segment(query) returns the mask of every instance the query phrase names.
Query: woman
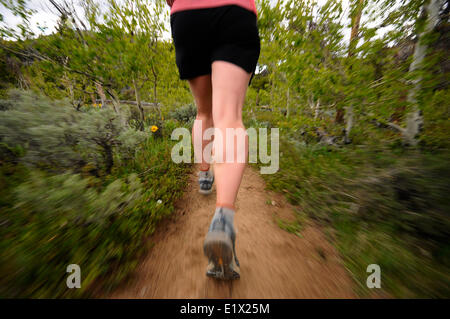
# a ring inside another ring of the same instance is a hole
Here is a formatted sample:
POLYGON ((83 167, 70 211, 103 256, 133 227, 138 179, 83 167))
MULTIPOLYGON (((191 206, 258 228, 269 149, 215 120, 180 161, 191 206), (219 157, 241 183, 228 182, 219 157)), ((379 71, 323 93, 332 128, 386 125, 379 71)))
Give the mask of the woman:
POLYGON ((213 182, 216 182, 217 197, 215 213, 212 219, 204 244, 204 253, 210 259, 206 274, 211 277, 222 279, 234 279, 240 277, 239 263, 235 251, 236 233, 234 227, 235 201, 243 174, 248 151, 248 140, 242 120, 242 110, 247 88, 250 84, 255 71, 260 52, 260 40, 257 25, 257 12, 254 0, 166 0, 171 8, 170 23, 180 78, 188 81, 197 106, 197 116, 193 126, 194 151, 196 158, 201 158, 199 177, 200 193, 207 194, 211 192, 213 182), (210 140, 204 139, 204 131, 213 127, 223 134, 214 134, 214 154, 221 154, 224 161, 219 161, 215 157, 214 170, 214 177, 209 165, 211 154, 203 155, 203 151, 210 140), (236 134, 232 136, 226 135, 226 129, 234 129, 236 134), (244 154, 244 160, 239 160, 239 154, 244 154))

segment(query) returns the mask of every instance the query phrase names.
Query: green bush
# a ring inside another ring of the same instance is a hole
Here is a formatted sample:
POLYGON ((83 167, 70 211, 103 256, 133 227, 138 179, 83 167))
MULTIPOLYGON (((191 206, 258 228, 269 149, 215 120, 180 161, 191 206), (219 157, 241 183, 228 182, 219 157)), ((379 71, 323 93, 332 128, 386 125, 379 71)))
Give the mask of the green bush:
POLYGON ((159 220, 173 212, 175 200, 182 194, 186 180, 186 166, 174 164, 170 156, 174 142, 164 136, 159 137, 122 127, 113 114, 106 110, 83 113, 58 110, 65 107, 63 102, 20 93, 4 113, 13 112, 22 120, 29 118, 32 123, 24 123, 21 129, 9 114, 5 117, 29 138, 28 142, 5 125, 6 119, 1 119, 2 155, 0 162, 0 258, 0 298, 19 297, 48 298, 93 296, 100 290, 105 291, 120 283, 136 266, 140 258, 151 244, 148 240, 159 220), (77 263, 81 269, 81 289, 68 289, 66 285, 66 266, 77 263), (113 164, 109 174, 97 174, 96 163, 105 162, 103 145, 112 145, 113 164), (80 158, 88 163, 78 173, 68 165, 80 158), (39 112, 60 120, 51 121, 39 112), (37 111, 32 107, 34 97, 37 111), (48 155, 51 159, 44 158, 44 154, 48 155), (89 163, 94 163, 91 170, 89 163), (51 136, 45 136, 44 131, 51 136))
POLYGON ((185 167, 173 163, 170 159, 171 142, 161 139, 157 140, 149 138, 137 152, 136 156, 129 164, 114 168, 114 174, 103 180, 93 177, 84 178, 75 174, 64 174, 52 176, 35 170, 26 175, 18 170, 14 175, 0 176, 3 183, 12 183, 22 180, 16 187, 9 187, 9 194, 3 189, 0 195, 2 202, 9 201, 2 208, 0 219, 0 271, 2 275, 0 282, 0 297, 37 297, 42 298, 90 296, 99 289, 108 289, 117 284, 131 272, 137 264, 138 259, 146 250, 150 244, 146 239, 154 230, 158 221, 172 212, 174 201, 181 195, 185 185, 185 167), (68 275, 65 271, 68 264, 77 264, 81 267, 82 281, 82 289, 67 289, 65 281, 68 275))
POLYGON ((427 154, 412 150, 392 149, 378 145, 348 146, 344 148, 338 148, 315 145, 296 144, 283 140, 281 145, 280 170, 277 174, 264 175, 270 188, 284 192, 290 202, 299 207, 299 217, 306 215, 324 227, 339 250, 347 268, 351 271, 356 281, 359 293, 367 295, 369 291, 365 284, 367 276, 366 267, 371 263, 379 264, 383 274, 382 284, 384 290, 397 297, 445 297, 449 295, 450 280, 448 276, 450 261, 448 238, 450 226, 448 215, 449 199, 447 194, 450 174, 448 162, 448 152, 427 154))
POLYGON ((197 113, 197 110, 195 105, 191 103, 183 106, 174 110, 169 113, 169 117, 173 119, 177 120, 181 122, 186 123, 192 122, 195 118, 197 113))
MULTIPOLYGON (((83 288, 89 287, 98 276, 104 274, 108 267, 108 263, 112 262, 117 253, 117 249, 106 249, 104 244, 108 243, 113 248, 111 238, 110 227, 114 227, 114 223, 121 218, 121 214, 132 209, 141 195, 142 187, 136 175, 130 175, 127 181, 116 180, 100 192, 89 186, 89 180, 78 175, 64 174, 53 176, 47 176, 34 171, 29 179, 15 188, 14 193, 16 200, 13 208, 6 211, 2 218, 7 224, 7 229, 2 229, 3 239, 1 243, 2 249, 0 268, 2 273, 1 295, 28 297, 54 297, 59 293, 65 295, 65 268, 72 263, 80 265, 83 275, 83 288)), ((135 231, 132 227, 128 231, 135 231)))
POLYGON ((10 95, 10 100, 0 101, 0 105, 6 105, 0 115, 0 158, 11 157, 13 147, 23 149, 23 156, 17 156, 17 160, 27 165, 53 171, 62 171, 70 168, 80 172, 82 167, 89 164, 97 170, 103 169, 109 174, 114 164, 114 158, 122 156, 128 158, 132 157, 133 151, 148 135, 142 132, 123 126, 118 116, 110 108, 94 109, 83 112, 78 111, 66 101, 55 101, 31 92, 13 91, 10 95))

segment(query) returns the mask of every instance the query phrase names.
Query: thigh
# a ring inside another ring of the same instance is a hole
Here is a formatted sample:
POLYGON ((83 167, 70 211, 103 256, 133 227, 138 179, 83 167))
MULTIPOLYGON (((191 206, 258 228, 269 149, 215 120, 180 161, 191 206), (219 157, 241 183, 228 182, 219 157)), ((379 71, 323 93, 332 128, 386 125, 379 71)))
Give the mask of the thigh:
POLYGON ((225 61, 214 61, 212 64, 212 79, 213 105, 213 122, 231 122, 226 124, 230 124, 242 120, 242 109, 244 102, 248 83, 250 78, 250 74, 240 67, 232 63, 225 61))
POLYGON ((211 66, 210 62, 211 58, 210 35, 210 29, 208 26, 208 18, 206 10, 190 10, 173 13, 170 18, 172 38, 175 48, 176 62, 180 75, 180 79, 190 79, 202 75, 211 74, 211 66))
POLYGON ((204 75, 193 78, 188 80, 190 87, 191 91, 194 97, 198 111, 198 113, 205 114, 211 114, 212 108, 212 93, 211 76, 210 74, 204 75))
POLYGON ((212 47, 211 61, 227 61, 240 67, 253 76, 256 69, 257 62, 260 54, 260 41, 259 32, 257 24, 257 16, 252 12, 237 5, 223 7, 223 13, 218 21, 215 22, 214 28, 215 36, 212 47))

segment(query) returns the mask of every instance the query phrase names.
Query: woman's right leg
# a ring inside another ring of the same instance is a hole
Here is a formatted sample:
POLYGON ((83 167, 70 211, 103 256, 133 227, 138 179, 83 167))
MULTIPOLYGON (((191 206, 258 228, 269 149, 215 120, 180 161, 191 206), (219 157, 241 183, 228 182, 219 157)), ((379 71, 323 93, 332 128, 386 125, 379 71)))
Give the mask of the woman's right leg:
POLYGON ((214 140, 214 167, 217 195, 216 209, 204 242, 204 251, 209 260, 207 275, 212 277, 224 279, 235 279, 240 277, 239 262, 236 256, 235 245, 236 234, 234 224, 234 205, 245 167, 247 158, 248 145, 247 136, 242 121, 242 110, 246 92, 251 74, 235 64, 226 61, 216 60, 212 64, 213 110, 213 119, 215 131, 214 140), (233 134, 227 134, 227 130, 231 129, 233 134))

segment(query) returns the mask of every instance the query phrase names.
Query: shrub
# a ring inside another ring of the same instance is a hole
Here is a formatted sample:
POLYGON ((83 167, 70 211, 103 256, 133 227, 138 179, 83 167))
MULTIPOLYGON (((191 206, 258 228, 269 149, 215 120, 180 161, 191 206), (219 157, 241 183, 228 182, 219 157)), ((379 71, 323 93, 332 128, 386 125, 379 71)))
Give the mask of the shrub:
POLYGON ((401 151, 377 145, 366 145, 359 147, 334 148, 317 145, 294 144, 290 141, 282 141, 280 148, 284 151, 280 159, 280 172, 272 175, 263 175, 267 180, 270 188, 283 191, 291 202, 299 207, 299 217, 306 215, 324 227, 341 253, 342 258, 356 280, 357 287, 362 294, 370 293, 365 285, 367 265, 373 263, 379 264, 383 272, 383 289, 397 297, 446 297, 449 293, 448 267, 450 258, 448 241, 450 225, 448 217, 449 200, 447 195, 450 175, 448 161, 448 152, 422 154, 413 150, 401 151))
MULTIPOLYGON (((2 275, 0 295, 28 297, 53 297, 58 294, 66 295, 65 278, 65 268, 70 264, 79 264, 82 271, 84 288, 88 288, 99 275, 103 275, 117 252, 114 248, 114 240, 110 229, 121 216, 132 209, 142 193, 142 186, 136 175, 130 175, 126 181, 117 179, 100 192, 90 187, 90 181, 78 175, 66 174, 49 176, 34 171, 27 180, 14 189, 16 201, 14 207, 6 211, 2 218, 7 224, 7 228, 2 228, 1 257, 0 267, 2 275)), ((136 231, 133 224, 129 223, 125 227, 133 225, 128 231, 136 231)))
POLYGON ((176 109, 169 113, 169 117, 177 120, 181 122, 188 123, 194 120, 196 116, 197 112, 196 107, 194 104, 188 104, 176 109))
POLYGON ((30 166, 60 172, 67 169, 73 169, 79 172, 83 166, 89 164, 96 170, 104 169, 108 175, 114 164, 114 158, 122 156, 130 158, 135 147, 146 138, 146 134, 129 128, 122 125, 117 115, 112 110, 107 108, 90 110, 85 112, 80 112, 75 109, 66 101, 53 101, 48 98, 29 92, 13 91, 9 100, 0 102, 3 105, 9 105, 1 112, 0 121, 0 142, 3 146, 0 150, 0 159, 11 155, 11 149, 19 147, 24 151, 22 156, 17 156, 17 160, 30 166))
POLYGON ((170 156, 173 142, 166 138, 156 138, 146 133, 123 127, 110 110, 97 110, 82 112, 70 109, 66 102, 54 101, 28 93, 14 91, 7 103, 0 117, 1 154, 0 163, 0 271, 0 297, 30 297, 34 298, 81 297, 94 296, 97 291, 111 288, 122 281, 136 266, 139 259, 151 244, 148 240, 159 220, 174 210, 173 202, 182 194, 186 180, 186 166, 173 163, 170 156), (81 289, 68 289, 66 285, 66 266, 77 263, 81 269, 81 289), (91 174, 107 164, 108 155, 115 159, 111 164, 110 174, 91 174), (77 174, 70 165, 77 165, 78 161, 86 163, 77 174))

